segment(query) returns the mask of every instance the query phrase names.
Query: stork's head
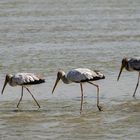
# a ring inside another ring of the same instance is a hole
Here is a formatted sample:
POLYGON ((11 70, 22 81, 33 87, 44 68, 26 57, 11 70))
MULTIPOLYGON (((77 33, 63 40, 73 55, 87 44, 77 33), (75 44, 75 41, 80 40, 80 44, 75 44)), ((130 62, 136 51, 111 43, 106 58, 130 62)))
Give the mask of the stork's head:
POLYGON ((53 93, 57 85, 60 80, 60 78, 61 80, 64 75, 65 77, 65 72, 61 70, 59 70, 57 74, 57 76, 55 84, 53 88, 52 93, 53 93))
POLYGON ((127 66, 128 62, 128 57, 127 59, 126 57, 122 59, 122 62, 119 74, 117 80, 118 81, 122 72, 123 69, 127 66))
POLYGON ((8 73, 5 77, 5 79, 4 86, 3 86, 1 94, 3 94, 5 88, 7 84, 11 79, 13 75, 9 74, 8 73))

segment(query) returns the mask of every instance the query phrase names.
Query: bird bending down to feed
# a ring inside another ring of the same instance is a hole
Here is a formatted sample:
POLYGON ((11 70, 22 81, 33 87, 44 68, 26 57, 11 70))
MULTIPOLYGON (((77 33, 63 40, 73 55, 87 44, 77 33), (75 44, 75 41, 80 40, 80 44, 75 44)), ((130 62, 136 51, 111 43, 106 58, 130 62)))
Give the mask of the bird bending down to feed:
POLYGON ((123 69, 125 68, 127 71, 135 71, 139 72, 138 75, 138 79, 135 90, 134 89, 133 97, 135 97, 135 94, 139 84, 140 72, 140 57, 135 57, 133 58, 124 58, 122 59, 122 63, 119 74, 117 80, 119 80, 121 74, 123 69))
POLYGON ((33 95, 27 87, 27 86, 31 85, 40 84, 45 82, 45 79, 41 78, 38 76, 32 73, 18 73, 14 75, 10 74, 7 74, 5 78, 4 86, 3 86, 1 94, 3 94, 5 88, 8 82, 9 84, 9 85, 13 87, 16 86, 20 86, 22 87, 20 100, 19 101, 17 105, 17 109, 22 99, 23 95, 23 88, 25 88, 31 95, 34 100, 40 109, 40 105, 39 104, 33 95))
POLYGON ((89 69, 85 68, 78 68, 76 69, 70 70, 66 75, 64 71, 58 71, 57 76, 57 78, 54 86, 52 92, 53 93, 60 79, 66 84, 72 83, 73 82, 78 83, 80 84, 81 92, 81 101, 80 114, 82 110, 83 98, 83 89, 82 84, 86 82, 92 85, 97 87, 97 106, 100 112, 101 110, 102 112, 101 106, 99 106, 99 87, 98 85, 91 82, 92 81, 101 80, 99 79, 103 79, 106 77, 103 74, 98 71, 93 71, 89 69))

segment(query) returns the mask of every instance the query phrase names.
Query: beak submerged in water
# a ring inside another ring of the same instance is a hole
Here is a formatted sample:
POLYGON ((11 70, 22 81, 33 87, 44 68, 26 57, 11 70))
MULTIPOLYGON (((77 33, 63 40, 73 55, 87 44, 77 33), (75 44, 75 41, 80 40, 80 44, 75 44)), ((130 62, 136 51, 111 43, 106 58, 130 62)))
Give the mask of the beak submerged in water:
POLYGON ((123 70, 125 66, 122 64, 120 70, 117 80, 118 81, 122 72, 122 70, 123 70))
POLYGON ((60 80, 60 79, 61 78, 57 77, 55 84, 53 88, 52 93, 52 95, 57 85, 60 80))
POLYGON ((6 75, 5 80, 1 93, 2 95, 3 93, 5 88, 8 82, 7 76, 6 75))

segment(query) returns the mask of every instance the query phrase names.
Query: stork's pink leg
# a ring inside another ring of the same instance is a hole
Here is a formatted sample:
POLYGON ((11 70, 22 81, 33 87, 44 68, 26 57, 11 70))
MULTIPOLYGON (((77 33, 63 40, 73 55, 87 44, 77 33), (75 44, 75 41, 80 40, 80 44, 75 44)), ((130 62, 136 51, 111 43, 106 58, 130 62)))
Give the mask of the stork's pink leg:
POLYGON ((40 105, 39 104, 33 95, 27 87, 25 87, 27 90, 31 95, 34 100, 40 109, 40 105))
POLYGON ((100 112, 101 110, 102 112, 102 108, 99 104, 99 86, 93 83, 88 81, 88 83, 93 85, 97 87, 97 106, 100 112))
POLYGON ((140 74, 140 73, 139 71, 138 78, 138 79, 135 90, 134 89, 133 97, 135 97, 135 94, 139 84, 140 74))
POLYGON ((83 103, 83 90, 82 83, 80 83, 81 91, 81 102, 80 113, 81 115, 83 103))
POLYGON ((22 99, 23 95, 23 87, 22 85, 21 97, 17 105, 17 109, 22 99))

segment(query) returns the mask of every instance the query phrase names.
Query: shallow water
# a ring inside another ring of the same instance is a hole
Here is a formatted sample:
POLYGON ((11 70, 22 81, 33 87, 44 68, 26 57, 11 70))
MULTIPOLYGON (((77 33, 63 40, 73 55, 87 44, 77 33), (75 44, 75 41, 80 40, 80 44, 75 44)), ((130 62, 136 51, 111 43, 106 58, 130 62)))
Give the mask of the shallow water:
POLYGON ((116 81, 120 67, 121 59, 125 56, 139 56, 140 49, 139 45, 140 39, 140 4, 139 0, 121 0, 117 1, 109 0, 59 0, 38 0, 0 0, 0 72, 0 84, 2 89, 4 79, 6 73, 26 72, 33 72, 41 75, 45 77, 47 83, 36 86, 30 88, 36 98, 42 107, 39 110, 29 95, 25 93, 18 111, 16 105, 20 97, 20 87, 14 88, 7 86, 4 92, 4 95, 0 97, 0 139, 5 140, 30 140, 37 139, 44 140, 48 139, 52 140, 56 139, 60 140, 71 139, 75 139, 79 140, 92 139, 106 140, 111 139, 122 139, 126 140, 139 139, 140 121, 139 123, 140 111, 140 89, 139 87, 135 98, 131 98, 137 81, 137 73, 123 71, 119 82, 116 81), (103 108, 103 112, 99 112, 96 106, 96 88, 84 83, 84 102, 82 115, 79 114, 80 102, 80 86, 77 84, 66 85, 61 82, 56 89, 54 95, 50 94, 56 78, 56 74, 59 69, 66 71, 79 67, 85 67, 99 70, 105 74, 107 79, 95 82, 100 85, 100 103, 103 108))

